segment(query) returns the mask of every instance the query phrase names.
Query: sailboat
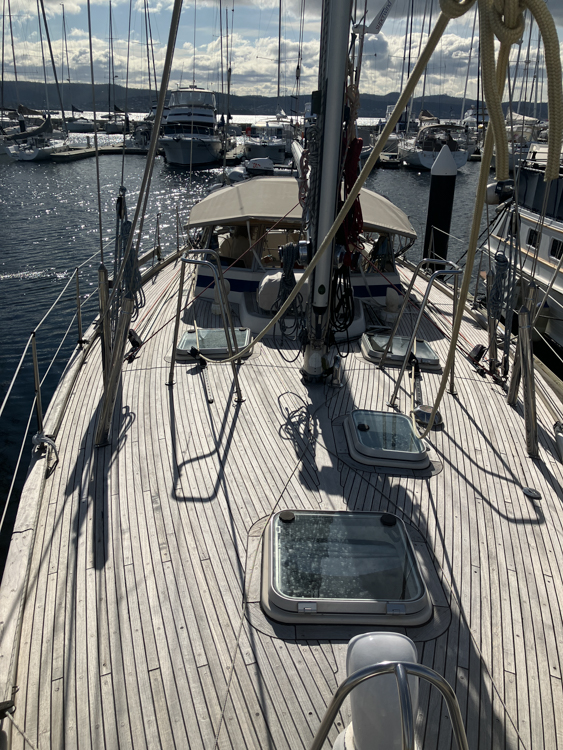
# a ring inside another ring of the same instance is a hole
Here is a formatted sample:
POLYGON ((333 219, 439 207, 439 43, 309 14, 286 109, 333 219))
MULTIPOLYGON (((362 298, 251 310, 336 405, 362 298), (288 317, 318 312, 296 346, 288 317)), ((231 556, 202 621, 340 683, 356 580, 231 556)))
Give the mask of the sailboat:
POLYGON ((402 139, 398 144, 398 156, 408 166, 418 169, 430 170, 444 145, 447 145, 451 152, 457 169, 461 168, 467 163, 469 152, 465 127, 460 125, 444 124, 424 124, 413 137, 402 139))
MULTIPOLYGON (((159 262, 140 279, 125 271, 135 232, 120 201, 122 274, 116 270, 109 302, 122 301, 113 317, 102 294, 102 312, 72 357, 38 434, 0 591, 1 728, 12 747, 243 748, 351 748, 425 748, 561 747, 562 546, 560 537, 563 473, 553 421, 560 408, 550 379, 537 374, 534 387, 525 325, 519 336, 523 388, 511 407, 494 361, 482 357, 488 338, 464 303, 469 276, 462 282, 459 299, 438 277, 461 270, 444 260, 430 280, 405 262, 396 268, 406 284, 403 315, 395 309, 397 332, 380 325, 346 347, 334 345, 335 263, 332 241, 411 94, 410 81, 359 178, 349 182, 341 209, 340 147, 345 141, 344 98, 352 2, 325 2, 319 91, 323 92, 319 159, 324 179, 303 184, 308 247, 300 280, 292 280, 295 263, 285 263, 287 295, 265 331, 254 337, 241 325, 211 248, 195 241, 159 262), (196 297, 197 269, 213 274, 221 292, 214 301, 196 297), (304 317, 306 336, 269 336, 285 316, 304 317), (140 288, 147 299, 133 331, 129 328, 140 288), (440 408, 440 429, 431 429, 440 408)), ((172 28, 157 115, 161 116, 177 26, 172 28)), ((488 136, 477 197, 487 185, 492 142, 488 136)), ((449 24, 444 13, 429 40, 428 56, 449 24)), ((491 133, 497 132, 499 104, 490 100, 491 133)), ((469 244, 473 253, 482 214, 477 210, 469 244)), ((413 82, 427 64, 423 59, 412 74, 413 82)), ((507 362, 515 352, 507 340, 507 362)))
MULTIPOLYGON (((22 132, 10 136, 11 145, 5 145, 5 150, 11 159, 18 161, 44 161, 49 159, 52 154, 68 150, 66 123, 64 111, 49 34, 46 15, 43 7, 43 22, 47 38, 48 45, 51 58, 52 68, 60 104, 63 127, 63 134, 59 133, 55 138, 50 116, 48 99, 47 95, 47 109, 43 120, 38 127, 27 133, 25 123, 21 129, 22 132)), ((43 49, 43 40, 41 20, 38 3, 38 13, 39 35, 43 64, 45 90, 47 93, 47 80, 46 67, 43 49)))

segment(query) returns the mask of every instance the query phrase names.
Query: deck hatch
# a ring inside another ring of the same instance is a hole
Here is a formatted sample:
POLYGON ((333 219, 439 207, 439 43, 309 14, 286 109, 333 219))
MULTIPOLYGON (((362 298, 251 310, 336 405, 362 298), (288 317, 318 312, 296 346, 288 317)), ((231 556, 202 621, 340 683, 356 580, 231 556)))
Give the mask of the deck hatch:
MULTIPOLYGON (((198 328, 194 330, 189 330, 184 333, 177 346, 177 355, 182 356, 189 356, 193 346, 198 349, 200 353, 207 357, 219 357, 228 355, 228 350, 225 332, 223 328, 213 329, 198 328)), ((240 350, 250 343, 251 331, 247 328, 235 328, 236 340, 240 350)))
MULTIPOLYGON (((362 335, 361 347, 364 357, 370 361, 379 362, 389 339, 389 334, 370 334, 366 333, 362 335)), ((416 339, 414 349, 419 365, 426 370, 437 370, 441 368, 439 357, 428 342, 422 339, 416 339)), ((405 336, 394 336, 391 347, 385 359, 385 364, 389 366, 401 366, 403 362, 410 338, 405 336)))
POLYGON ((430 464, 426 446, 414 429, 410 417, 392 412, 381 412, 366 410, 355 410, 345 418, 344 427, 348 448, 353 459, 364 464, 394 468, 426 469, 430 464))
POLYGON ((262 606, 269 616, 285 622, 309 622, 346 623, 354 622, 385 623, 400 622, 418 624, 429 619, 430 609, 428 596, 404 523, 394 515, 380 512, 331 512, 294 510, 290 520, 284 520, 284 512, 274 514, 265 533, 262 576, 262 606))

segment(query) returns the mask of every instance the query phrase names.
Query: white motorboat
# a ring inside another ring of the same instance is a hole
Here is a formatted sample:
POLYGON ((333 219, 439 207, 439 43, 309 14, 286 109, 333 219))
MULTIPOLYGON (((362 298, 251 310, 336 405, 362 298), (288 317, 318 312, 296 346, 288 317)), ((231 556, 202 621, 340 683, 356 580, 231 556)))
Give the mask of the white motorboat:
POLYGON ((275 119, 259 122, 248 127, 245 136, 244 148, 245 158, 249 160, 257 158, 268 158, 277 164, 282 164, 291 153, 291 145, 295 137, 296 129, 294 124, 289 120, 280 116, 275 119))
POLYGON ((219 132, 216 121, 216 100, 213 92, 195 87, 180 88, 171 94, 168 106, 168 112, 162 126, 163 133, 159 139, 159 146, 163 149, 167 163, 178 166, 189 166, 195 169, 204 167, 217 166, 221 161, 225 148, 228 150, 233 144, 232 139, 219 132))

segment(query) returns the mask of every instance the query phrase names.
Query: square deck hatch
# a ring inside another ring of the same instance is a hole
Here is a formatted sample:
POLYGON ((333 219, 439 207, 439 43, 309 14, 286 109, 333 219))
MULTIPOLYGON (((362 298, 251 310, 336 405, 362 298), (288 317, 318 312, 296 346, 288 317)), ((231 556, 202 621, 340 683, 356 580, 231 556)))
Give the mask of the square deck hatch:
POLYGON ((331 512, 294 510, 279 512, 272 517, 265 532, 262 571, 262 607, 271 618, 284 622, 316 623, 419 624, 427 621, 431 613, 430 601, 403 521, 391 514, 378 512, 331 512))
POLYGON ((414 429, 410 417, 392 412, 382 412, 366 410, 355 410, 345 418, 344 427, 348 448, 353 459, 363 464, 393 468, 426 469, 430 464, 426 446, 414 429))
MULTIPOLYGON (((177 356, 190 356, 190 352, 193 346, 200 351, 205 357, 224 357, 228 356, 228 350, 225 332, 223 328, 214 329, 196 328, 198 329, 186 331, 181 338, 177 346, 177 356)), ((235 328, 235 334, 237 343, 239 350, 243 348, 250 343, 251 337, 250 329, 246 328, 235 328)))
MULTIPOLYGON (((389 334, 374 334, 364 333, 361 342, 362 355, 370 361, 379 362, 389 339, 389 334)), ((416 339, 413 348, 421 369, 435 371, 441 369, 439 358, 428 342, 422 339, 416 339)), ((402 366, 410 337, 402 336, 395 336, 385 360, 385 365, 392 366, 402 366)))

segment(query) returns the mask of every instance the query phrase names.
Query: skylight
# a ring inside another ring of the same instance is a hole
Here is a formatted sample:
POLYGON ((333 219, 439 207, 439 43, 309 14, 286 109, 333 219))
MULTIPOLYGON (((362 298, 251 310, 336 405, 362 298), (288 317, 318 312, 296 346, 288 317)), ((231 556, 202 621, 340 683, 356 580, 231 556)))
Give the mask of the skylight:
MULTIPOLYGON (((198 328, 184 333, 177 346, 177 356, 190 356, 191 349, 194 347, 202 354, 207 357, 220 357, 228 355, 228 350, 225 332, 223 328, 217 329, 210 329, 198 328)), ((251 331, 247 328, 235 328, 236 341, 239 349, 244 348, 250 341, 251 331)))
POLYGON ((284 622, 302 622, 387 624, 396 623, 421 624, 429 619, 431 606, 405 526, 399 518, 387 513, 300 511, 286 511, 275 514, 270 521, 264 539, 262 593, 262 607, 271 618, 284 622))
POLYGON ((430 465, 426 444, 422 441, 413 427, 411 419, 404 415, 393 412, 381 412, 365 410, 355 410, 345 418, 344 425, 348 448, 353 459, 363 464, 393 468, 424 469, 430 465))
MULTIPOLYGON (((363 356, 370 361, 379 362, 389 340, 389 334, 372 334, 366 333, 362 335, 361 347, 363 356)), ((441 366, 438 356, 427 341, 420 339, 415 339, 414 352, 422 369, 429 370, 439 370, 441 366)), ((386 356, 385 364, 389 366, 401 366, 403 362, 410 337, 394 336, 391 347, 386 356)))

